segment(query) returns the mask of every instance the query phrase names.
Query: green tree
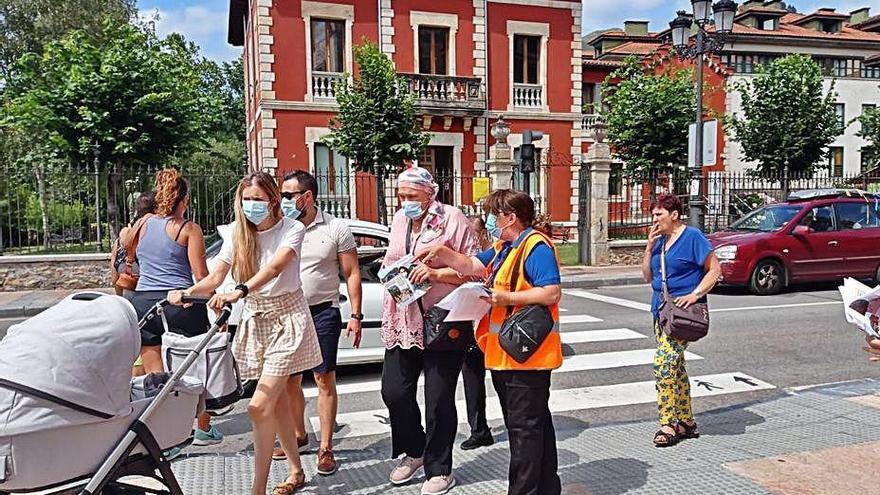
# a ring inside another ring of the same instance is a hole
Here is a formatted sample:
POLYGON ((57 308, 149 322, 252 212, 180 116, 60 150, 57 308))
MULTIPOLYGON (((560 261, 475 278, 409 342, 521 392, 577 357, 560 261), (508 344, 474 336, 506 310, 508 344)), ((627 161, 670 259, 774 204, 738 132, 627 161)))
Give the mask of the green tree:
POLYGON ((111 237, 115 237, 118 228, 119 176, 122 167, 164 163, 171 157, 188 151, 203 140, 216 124, 220 103, 213 93, 205 90, 198 63, 182 37, 173 35, 160 41, 151 30, 129 24, 119 24, 108 18, 100 34, 79 30, 71 32, 61 40, 47 45, 42 55, 30 54, 19 59, 13 76, 9 81, 3 126, 29 140, 30 164, 59 161, 80 166, 90 165, 95 161, 109 170, 108 179, 107 213, 111 224, 111 237))
POLYGON ((870 143, 867 147, 863 147, 862 152, 867 154, 866 159, 869 164, 868 169, 876 168, 880 163, 880 109, 876 108, 867 109, 857 120, 861 123, 861 130, 856 134, 870 143))
POLYGON ((42 53, 46 44, 60 39, 70 31, 80 29, 92 32, 98 32, 103 28, 102 19, 108 16, 119 22, 127 22, 136 14, 136 0, 0 0, 0 79, 8 77, 17 59, 26 53, 42 53))
POLYGON ((353 161, 358 170, 375 174, 377 179, 377 199, 381 219, 386 220, 384 189, 384 178, 398 169, 404 161, 417 159, 429 141, 429 136, 423 133, 417 124, 414 94, 410 93, 406 80, 398 75, 390 58, 380 52, 377 46, 365 41, 355 48, 355 61, 360 72, 351 82, 339 83, 335 89, 336 99, 339 106, 338 116, 331 120, 331 133, 322 141, 330 147, 353 161))
POLYGON ((608 77, 602 84, 603 97, 609 108, 602 114, 608 128, 609 141, 615 154, 625 162, 628 170, 653 173, 668 171, 676 166, 686 162, 688 149, 688 126, 694 119, 696 101, 692 72, 684 69, 670 70, 656 75, 635 57, 629 57, 623 66, 608 77))
POLYGON ((843 131, 834 108, 836 94, 833 88, 826 92, 823 88, 823 76, 821 68, 808 55, 790 55, 758 67, 754 78, 737 83, 734 87, 742 97, 742 116, 734 115, 730 120, 734 139, 741 144, 745 158, 758 164, 758 171, 764 173, 781 173, 787 165, 790 172, 810 174, 824 158, 827 148, 843 131))

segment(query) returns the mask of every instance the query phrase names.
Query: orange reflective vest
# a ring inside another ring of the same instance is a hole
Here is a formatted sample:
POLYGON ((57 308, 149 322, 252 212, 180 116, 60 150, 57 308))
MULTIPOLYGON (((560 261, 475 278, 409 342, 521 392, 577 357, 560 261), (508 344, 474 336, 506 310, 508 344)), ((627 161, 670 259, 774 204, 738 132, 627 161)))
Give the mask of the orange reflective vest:
MULTIPOLYGON (((519 363, 508 355, 499 344, 498 334, 508 314, 508 307, 496 306, 480 321, 476 333, 476 341, 485 354, 485 365, 487 369, 502 370, 548 370, 560 367, 563 359, 559 326, 559 309, 557 304, 549 307, 555 323, 554 328, 534 354, 525 363, 519 363)), ((553 242, 540 232, 533 230, 520 241, 519 245, 512 248, 498 271, 492 288, 501 291, 522 291, 532 288, 525 277, 525 260, 534 247, 541 243, 545 243, 553 249, 558 265, 558 258, 553 242), (511 289, 515 263, 518 264, 516 286, 511 289)), ((502 248, 503 241, 497 241, 494 246, 496 259, 502 248)), ((494 263, 498 260, 494 259, 487 268, 487 277, 492 274, 494 263)), ((521 308, 514 307, 511 314, 521 308)))

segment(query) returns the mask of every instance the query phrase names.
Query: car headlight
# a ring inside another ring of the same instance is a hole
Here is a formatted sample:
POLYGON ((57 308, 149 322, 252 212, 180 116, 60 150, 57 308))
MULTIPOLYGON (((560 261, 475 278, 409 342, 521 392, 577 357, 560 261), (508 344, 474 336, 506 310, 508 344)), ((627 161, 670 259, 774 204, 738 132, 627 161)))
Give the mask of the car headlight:
POLYGON ((736 256, 737 250, 737 245, 728 245, 720 247, 715 250, 715 254, 716 258, 720 261, 725 261, 734 260, 736 256))

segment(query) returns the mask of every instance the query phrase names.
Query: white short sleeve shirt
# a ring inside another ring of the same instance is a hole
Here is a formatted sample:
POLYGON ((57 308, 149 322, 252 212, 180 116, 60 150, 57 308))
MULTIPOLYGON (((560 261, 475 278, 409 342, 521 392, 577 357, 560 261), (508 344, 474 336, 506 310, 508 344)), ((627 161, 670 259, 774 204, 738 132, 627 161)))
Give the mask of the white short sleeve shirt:
POLYGON ((353 235, 346 222, 318 209, 314 222, 305 228, 305 235, 302 245, 301 276, 303 288, 309 306, 330 302, 335 307, 339 307, 339 295, 340 273, 339 254, 348 251, 355 250, 357 245, 353 235))
MULTIPOLYGON (((302 246, 306 228, 298 221, 283 217, 280 221, 270 228, 257 234, 258 269, 268 263, 280 248, 291 248, 295 253, 295 258, 277 277, 259 289, 256 293, 262 296, 275 296, 287 293, 294 293, 302 287, 300 276, 301 256, 302 246)), ((234 243, 231 235, 229 240, 224 238, 224 242, 217 259, 232 266, 234 255, 234 243)), ((230 226, 234 237, 235 223, 230 226)))

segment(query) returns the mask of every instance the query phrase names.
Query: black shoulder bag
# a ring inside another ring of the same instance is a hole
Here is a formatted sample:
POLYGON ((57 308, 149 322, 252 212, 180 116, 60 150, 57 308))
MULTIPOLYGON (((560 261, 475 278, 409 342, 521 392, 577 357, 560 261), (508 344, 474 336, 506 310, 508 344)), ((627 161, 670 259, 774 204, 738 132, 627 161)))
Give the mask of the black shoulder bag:
MULTIPOLYGON (((423 342, 425 350, 438 351, 465 351, 475 344, 473 322, 467 321, 444 322, 450 311, 435 306, 426 312, 420 298, 416 301, 423 318, 423 342)), ((412 221, 410 220, 407 227, 406 240, 406 253, 412 254, 411 238, 412 230, 412 221)))
MULTIPOLYGON (((499 334, 499 343, 503 350, 516 361, 521 364, 527 361, 538 349, 553 329, 556 324, 548 307, 543 305, 528 305, 522 307, 514 313, 513 306, 508 306, 506 317, 499 334)), ((520 265, 521 257, 526 255, 525 249, 521 249, 514 262, 510 288, 513 293, 516 289, 520 273, 520 265)))

